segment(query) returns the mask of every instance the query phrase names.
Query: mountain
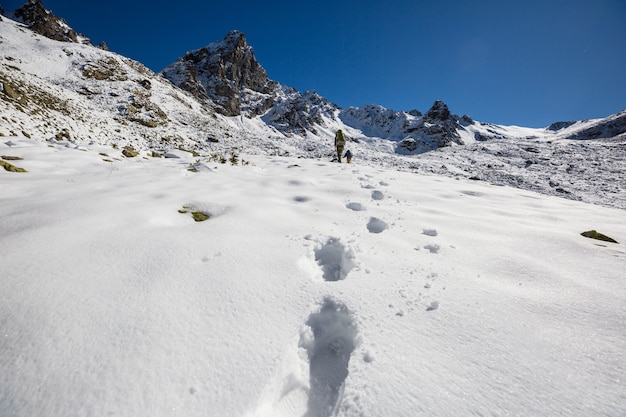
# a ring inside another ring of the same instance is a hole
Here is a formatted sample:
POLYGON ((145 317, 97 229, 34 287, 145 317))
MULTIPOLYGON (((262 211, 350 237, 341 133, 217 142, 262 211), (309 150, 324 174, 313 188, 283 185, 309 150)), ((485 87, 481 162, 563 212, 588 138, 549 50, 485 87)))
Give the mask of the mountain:
POLYGON ((71 28, 63 18, 56 16, 44 7, 41 0, 30 0, 14 12, 14 17, 23 22, 30 29, 34 32, 54 40, 66 42, 75 42, 90 45, 91 41, 81 34, 79 34, 71 28))
POLYGON ((69 27, 64 20, 43 9, 40 1, 31 1, 16 12, 23 22, 2 18, 0 35, 0 104, 3 116, 0 120, 0 135, 37 137, 42 140, 67 141, 79 147, 81 143, 98 143, 123 149, 131 148, 149 155, 173 155, 172 150, 185 150, 198 155, 228 155, 242 153, 333 159, 333 136, 339 127, 346 132, 355 162, 439 175, 479 179, 559 196, 622 207, 620 184, 624 169, 617 162, 624 159, 626 111, 601 119, 555 123, 545 128, 506 126, 477 121, 468 116, 457 116, 439 99, 424 113, 418 110, 396 111, 375 104, 341 109, 314 91, 301 92, 270 79, 240 31, 229 32, 223 40, 191 52, 156 74, 140 63, 105 49, 93 46, 69 27), (592 176, 598 180, 591 186, 584 176, 592 176), (61 32, 63 40, 54 40, 61 32))
POLYGON ((340 109, 317 94, 274 85, 265 114, 253 115, 255 106, 239 96, 240 114, 228 117, 219 99, 199 98, 133 60, 82 42, 52 40, 5 16, 0 19, 0 166, 0 254, 0 417, 116 416, 351 417, 376 416, 624 416, 626 409, 623 380, 626 352, 624 329, 625 282, 626 136, 619 131, 625 112, 602 119, 558 123, 545 130, 496 125, 456 116, 439 100, 426 113, 395 111, 377 105, 340 109), (333 163, 332 137, 336 128, 347 130, 353 164, 333 163), (595 229, 615 242, 589 239, 595 229))
MULTIPOLYGON (((451 114, 445 103, 437 100, 422 119, 417 120, 421 115, 420 111, 398 112, 373 105, 343 110, 311 90, 303 93, 269 79, 265 70, 256 59, 252 47, 248 45, 244 33, 232 30, 220 41, 187 53, 160 72, 163 76, 205 103, 215 103, 217 111, 226 116, 243 115, 250 118, 261 116, 266 123, 283 134, 316 135, 320 129, 343 123, 347 127, 363 131, 360 135, 380 137, 399 141, 398 150, 402 153, 423 152, 454 143, 461 143, 461 138, 457 130, 464 128, 460 118, 451 114)), ((474 123, 467 116, 463 123, 474 123)))
POLYGON ((204 102, 210 99, 217 105, 216 109, 221 113, 227 116, 236 116, 242 114, 251 117, 265 113, 273 104, 273 94, 276 88, 276 83, 268 79, 266 72, 255 58, 252 48, 248 46, 244 34, 237 31, 231 31, 221 42, 213 43, 198 50, 189 52, 175 62, 166 67, 161 74, 179 87, 191 93, 195 97, 204 102))
MULTIPOLYGON (((208 105, 214 104, 217 111, 226 116, 244 116, 248 118, 261 118, 268 126, 285 135, 295 135, 303 137, 318 136, 320 132, 334 128, 344 128, 356 142, 376 138, 393 142, 393 152, 400 154, 419 154, 451 145, 460 145, 481 141, 518 137, 518 132, 512 133, 510 129, 486 123, 476 123, 469 115, 459 116, 452 113, 443 101, 437 100, 424 115, 419 110, 397 111, 374 105, 342 109, 312 91, 302 93, 268 78, 266 71, 256 59, 253 50, 242 32, 232 31, 222 40, 186 54, 165 68, 160 74, 208 105)), ((584 128, 584 122, 558 122, 544 129, 525 129, 524 138, 554 137, 569 139, 603 138, 614 137, 626 132, 626 122, 618 116, 584 128)))

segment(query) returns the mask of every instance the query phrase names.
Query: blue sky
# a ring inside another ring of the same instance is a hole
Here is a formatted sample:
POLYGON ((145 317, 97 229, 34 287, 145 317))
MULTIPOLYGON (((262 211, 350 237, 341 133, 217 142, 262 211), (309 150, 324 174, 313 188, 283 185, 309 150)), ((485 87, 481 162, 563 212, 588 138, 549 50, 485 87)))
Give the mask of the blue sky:
MULTIPOLYGON (((187 52, 220 40, 233 28, 244 32, 259 61, 272 79, 302 91, 312 89, 342 107, 378 104, 394 110, 417 109, 424 112, 438 99, 445 101, 454 114, 469 114, 476 120, 508 125, 542 127, 556 121, 604 117, 626 108, 626 0, 536 0, 520 1, 386 0, 318 0, 309 2, 242 0, 235 2, 205 0, 132 2, 117 0, 86 2, 82 0, 43 0, 44 6, 65 19, 71 27, 89 37, 95 45, 105 40, 111 50, 139 61, 157 72, 187 52)), ((14 10, 26 1, 0 0, 4 10, 14 10)))

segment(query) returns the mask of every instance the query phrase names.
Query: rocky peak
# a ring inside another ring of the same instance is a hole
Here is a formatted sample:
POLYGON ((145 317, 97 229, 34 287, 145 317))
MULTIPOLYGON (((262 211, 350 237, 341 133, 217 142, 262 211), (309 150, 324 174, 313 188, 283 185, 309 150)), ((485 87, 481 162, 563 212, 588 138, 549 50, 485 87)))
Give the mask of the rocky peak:
POLYGON ((286 135, 295 134, 303 136, 307 136, 309 132, 314 134, 318 133, 316 126, 326 126, 325 119, 333 119, 335 113, 338 109, 336 105, 330 102, 315 91, 311 90, 301 93, 293 88, 277 85, 274 104, 262 119, 267 123, 286 135))
POLYGON ((252 48, 248 45, 244 34, 239 31, 230 31, 222 41, 210 44, 201 49, 189 52, 183 57, 164 69, 161 74, 178 86, 190 92, 200 99, 211 99, 217 106, 217 110, 228 116, 235 116, 243 113, 251 117, 265 112, 273 105, 272 95, 277 85, 269 79, 265 70, 256 59, 252 48))
POLYGON ((44 7, 41 0, 30 0, 14 12, 14 16, 36 33, 57 41, 81 43, 86 44, 91 44, 90 40, 79 34, 72 29, 63 18, 58 17, 44 7))
POLYGON ((446 104, 442 100, 437 100, 428 111, 425 116, 425 119, 431 121, 445 121, 450 118, 451 114, 446 104))

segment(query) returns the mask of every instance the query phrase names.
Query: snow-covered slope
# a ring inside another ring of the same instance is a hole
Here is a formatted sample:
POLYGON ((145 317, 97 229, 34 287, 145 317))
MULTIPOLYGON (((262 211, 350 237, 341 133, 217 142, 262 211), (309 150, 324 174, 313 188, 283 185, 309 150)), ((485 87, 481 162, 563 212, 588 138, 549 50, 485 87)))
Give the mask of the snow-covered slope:
MULTIPOLYGON (((261 154, 333 159, 333 134, 341 127, 347 134, 355 162, 424 173, 432 173, 464 178, 472 177, 555 195, 617 207, 626 207, 623 179, 626 175, 624 143, 626 111, 603 119, 557 123, 542 129, 495 125, 455 115, 439 100, 424 114, 416 110, 408 112, 396 111, 373 105, 355 108, 340 109, 313 91, 302 93, 262 77, 264 73, 239 31, 206 49, 207 63, 216 51, 233 59, 236 67, 222 73, 223 82, 237 75, 246 96, 255 85, 272 86, 271 107, 261 116, 250 113, 227 117, 214 110, 222 105, 205 96, 201 100, 128 58, 86 44, 54 41, 34 33, 22 25, 5 18, 1 23, 0 72, 2 117, 0 121, 0 136, 24 135, 43 140, 70 139, 77 145, 91 142, 132 148, 144 155, 162 155, 176 149, 186 149, 198 155, 229 155, 243 152, 261 154), (528 152, 529 147, 541 152, 528 152)), ((253 107, 262 102, 251 97, 264 92, 258 91, 243 101, 253 107)))
POLYGON ((166 416, 300 417, 427 416, 618 416, 626 414, 625 381, 626 262, 624 211, 482 182, 426 175, 360 164, 338 164, 320 159, 242 155, 232 166, 178 151, 177 158, 124 158, 118 148, 12 137, 0 144, 0 154, 24 159, 11 161, 27 173, 0 172, 0 249, 3 273, 0 279, 0 413, 3 417, 166 416), (621 243, 601 242, 580 235, 594 228, 621 243), (206 213, 208 220, 195 223, 192 212, 206 213))
POLYGON ((277 84, 273 107, 260 117, 223 116, 210 98, 201 101, 134 61, 86 44, 52 41, 3 16, 0 27, 0 163, 0 228, 0 417, 170 416, 301 417, 428 416, 621 416, 626 414, 626 352, 625 211, 626 139, 620 131, 624 113, 597 120, 562 123, 542 129, 495 125, 455 116, 439 101, 428 112, 397 112, 377 106, 341 110, 313 92, 301 93, 277 84), (354 157, 352 165, 332 163, 332 138, 337 128, 346 130, 354 157), (449 140, 446 146, 425 153, 411 146, 449 140), (580 234, 594 229, 620 243, 588 239, 580 234), (302 131, 280 129, 279 123, 301 127, 302 131))
POLYGON ((137 62, 92 46, 51 40, 28 31, 7 18, 0 22, 2 42, 0 46, 0 79, 2 83, 3 113, 12 116, 3 118, 0 128, 3 134, 24 133, 34 137, 49 139, 60 135, 80 141, 94 141, 122 146, 132 145, 139 149, 158 146, 171 142, 171 146, 199 147, 210 137, 226 138, 232 130, 226 121, 218 117, 214 113, 137 62))

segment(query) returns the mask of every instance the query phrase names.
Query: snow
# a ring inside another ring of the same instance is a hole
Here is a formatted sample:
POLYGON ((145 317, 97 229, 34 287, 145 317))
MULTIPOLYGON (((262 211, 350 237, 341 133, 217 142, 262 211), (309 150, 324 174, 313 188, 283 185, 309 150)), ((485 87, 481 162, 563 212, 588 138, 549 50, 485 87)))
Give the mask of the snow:
POLYGON ((104 145, 39 140, 16 136, 0 141, 0 154, 23 157, 13 162, 28 173, 0 172, 0 249, 3 273, 0 282, 0 416, 17 416, 376 416, 545 415, 614 416, 626 413, 626 314, 625 211, 483 182, 409 172, 368 165, 331 163, 327 160, 240 154, 237 166, 178 151, 177 158, 123 158, 120 150, 104 145), (614 244, 583 238, 580 233, 594 228, 622 243, 614 244), (189 212, 197 210, 211 215, 207 221, 195 222, 189 212))
MULTIPOLYGON (((24 158, 7 161, 28 171, 24 173, 0 172, 0 416, 179 416, 312 417, 517 415, 613 416, 626 414, 626 305, 625 138, 565 142, 558 138, 596 122, 582 121, 558 131, 477 123, 468 127, 466 144, 415 156, 394 155, 395 141, 362 135, 368 118, 351 129, 336 117, 307 138, 283 135, 259 118, 224 118, 205 109, 190 96, 126 58, 85 45, 61 43, 35 35, 4 17, 0 29, 0 75, 32 96, 46 92, 68 106, 69 116, 45 107, 16 106, 0 99, 0 155, 24 158), (168 115, 168 125, 149 128, 118 118, 132 97, 157 105, 168 115), (98 81, 81 76, 83 65, 113 59, 129 79, 98 81), (332 137, 337 127, 347 130, 354 158, 352 165, 332 163, 332 137), (617 240, 619 244, 591 240, 579 234, 592 228, 617 240), (476 143, 475 134, 488 131, 511 139, 476 143), (141 154, 127 159, 121 151, 129 143, 141 154), (54 139, 63 127, 71 131, 71 138, 54 139), (196 223, 191 213, 203 212, 210 218, 196 223), (146 79, 152 84, 149 90, 137 83, 146 79), (161 140, 178 135, 180 142, 161 140), (164 158, 148 157, 154 150, 164 158)), ((383 117, 386 109, 372 106, 363 110, 369 118, 383 117)), ((389 132, 395 133, 404 120, 390 120, 389 132)))

